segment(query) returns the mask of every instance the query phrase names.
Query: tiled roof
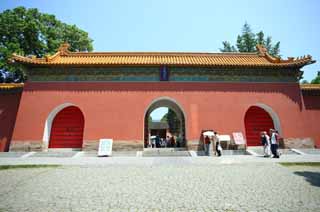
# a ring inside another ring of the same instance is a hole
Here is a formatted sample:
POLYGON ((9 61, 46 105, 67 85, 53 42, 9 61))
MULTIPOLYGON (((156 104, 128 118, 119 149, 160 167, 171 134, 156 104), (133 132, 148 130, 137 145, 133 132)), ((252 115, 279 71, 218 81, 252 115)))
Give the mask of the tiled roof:
POLYGON ((21 88, 25 85, 22 83, 0 83, 0 90, 9 90, 14 89, 21 88))
POLYGON ((320 84, 301 84, 300 87, 303 95, 308 96, 320 96, 320 84))
POLYGON ((300 86, 302 90, 319 90, 320 92, 320 84, 301 84, 300 86))
POLYGON ((139 66, 169 65, 176 66, 210 66, 217 67, 221 66, 240 67, 301 67, 315 62, 310 55, 294 59, 295 58, 290 58, 284 60, 270 56, 263 46, 257 45, 257 53, 196 53, 174 52, 92 52, 71 52, 68 50, 69 44, 62 44, 57 53, 51 56, 48 56, 44 58, 26 57, 14 54, 12 58, 13 62, 32 65, 58 65, 83 66, 87 65, 108 66, 128 65, 139 66))

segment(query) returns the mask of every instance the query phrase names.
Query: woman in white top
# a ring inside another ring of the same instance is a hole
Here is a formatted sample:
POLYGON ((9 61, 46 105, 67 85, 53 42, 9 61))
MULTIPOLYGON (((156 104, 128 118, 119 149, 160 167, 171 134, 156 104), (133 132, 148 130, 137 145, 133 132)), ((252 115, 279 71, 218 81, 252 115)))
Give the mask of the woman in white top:
POLYGON ((270 135, 271 147, 271 151, 273 155, 274 158, 279 158, 278 151, 278 144, 277 139, 278 135, 276 131, 272 129, 270 129, 270 135))
POLYGON ((268 132, 264 131, 261 134, 263 142, 264 141, 263 143, 264 157, 270 157, 271 153, 270 150, 271 152, 270 143, 270 138, 267 133, 268 132))

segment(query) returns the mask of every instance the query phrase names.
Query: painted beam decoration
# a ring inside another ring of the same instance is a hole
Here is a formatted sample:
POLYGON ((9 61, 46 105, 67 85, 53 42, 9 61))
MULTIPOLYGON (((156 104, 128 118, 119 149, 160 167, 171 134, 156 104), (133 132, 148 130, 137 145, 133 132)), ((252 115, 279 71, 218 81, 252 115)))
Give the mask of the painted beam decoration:
POLYGON ((161 66, 160 67, 160 81, 168 81, 169 79, 169 70, 167 66, 165 65, 161 66))

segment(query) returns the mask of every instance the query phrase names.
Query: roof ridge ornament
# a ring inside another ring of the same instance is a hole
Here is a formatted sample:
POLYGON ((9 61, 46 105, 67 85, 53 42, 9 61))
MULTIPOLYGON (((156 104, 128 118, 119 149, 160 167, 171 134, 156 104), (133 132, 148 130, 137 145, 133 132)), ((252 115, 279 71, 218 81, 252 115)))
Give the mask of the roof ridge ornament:
POLYGON ((269 54, 267 48, 261 44, 257 44, 256 47, 259 56, 264 57, 270 62, 275 63, 279 63, 281 62, 281 58, 280 57, 276 57, 269 54))
POLYGON ((269 52, 267 52, 267 48, 265 48, 262 44, 258 44, 257 43, 256 48, 259 54, 259 56, 267 56, 265 55, 269 52))
POLYGON ((71 52, 68 50, 70 46, 70 44, 66 42, 64 43, 62 43, 59 48, 58 51, 59 51, 61 56, 65 56, 69 54, 71 52))

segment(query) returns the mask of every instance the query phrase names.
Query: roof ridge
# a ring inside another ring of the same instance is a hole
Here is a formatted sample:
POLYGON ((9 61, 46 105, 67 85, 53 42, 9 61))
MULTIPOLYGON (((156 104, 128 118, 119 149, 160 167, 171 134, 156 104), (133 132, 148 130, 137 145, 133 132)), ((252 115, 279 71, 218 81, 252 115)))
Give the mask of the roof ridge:
POLYGON ((293 66, 297 67, 301 67, 315 62, 310 55, 294 59, 295 58, 289 58, 285 60, 269 55, 266 48, 260 45, 257 45, 257 52, 248 53, 232 52, 211 53, 205 52, 71 52, 68 50, 69 46, 68 44, 62 44, 59 49, 58 52, 51 56, 47 56, 43 58, 37 58, 33 57, 31 58, 13 54, 12 61, 28 64, 59 65, 149 65, 167 65, 190 66, 242 66, 272 67, 289 67, 293 66))
POLYGON ((138 56, 150 55, 155 56, 197 56, 247 56, 258 56, 257 52, 248 53, 236 52, 238 53, 230 52, 223 52, 219 53, 215 52, 169 52, 171 51, 165 52, 148 52, 140 51, 142 52, 136 51, 129 52, 115 51, 109 52, 71 52, 66 55, 62 55, 65 56, 80 56, 84 55, 89 56, 96 56, 96 55, 100 56, 105 56, 114 55, 119 56, 117 55, 133 56, 137 55, 138 56))

